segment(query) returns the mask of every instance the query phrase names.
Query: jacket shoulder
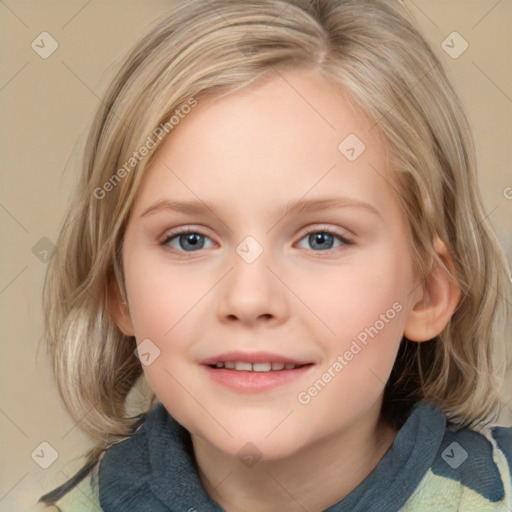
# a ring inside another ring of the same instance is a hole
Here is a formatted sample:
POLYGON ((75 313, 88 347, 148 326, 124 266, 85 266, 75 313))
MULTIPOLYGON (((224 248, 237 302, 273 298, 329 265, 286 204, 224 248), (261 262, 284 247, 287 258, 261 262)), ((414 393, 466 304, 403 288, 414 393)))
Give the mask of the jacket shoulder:
POLYGON ((493 445, 494 449, 494 459, 503 477, 504 483, 510 499, 510 505, 512 505, 512 426, 508 427, 500 426, 494 426, 496 427, 489 428, 485 434, 493 445))
POLYGON ((410 512, 424 510, 456 510, 463 512, 482 510, 500 512, 512 511, 512 479, 511 475, 512 457, 512 427, 490 427, 478 431, 467 429, 455 431, 447 430, 432 466, 402 510, 404 512, 410 512))
POLYGON ((496 443, 496 448, 502 452, 507 462, 508 467, 512 470, 512 426, 508 427, 502 426, 495 426, 488 429, 487 433, 487 437, 492 437, 492 440, 496 443))

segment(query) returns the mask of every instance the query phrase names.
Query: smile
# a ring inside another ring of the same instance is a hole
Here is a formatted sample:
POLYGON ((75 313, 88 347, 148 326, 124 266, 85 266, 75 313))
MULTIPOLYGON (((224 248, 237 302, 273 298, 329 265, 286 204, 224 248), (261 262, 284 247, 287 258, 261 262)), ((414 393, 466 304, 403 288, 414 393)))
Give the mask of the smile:
POLYGON ((226 361, 224 362, 218 362, 214 365, 211 365, 212 368, 251 372, 266 372, 286 370, 292 370, 305 365, 277 362, 266 362, 254 363, 239 361, 226 361))

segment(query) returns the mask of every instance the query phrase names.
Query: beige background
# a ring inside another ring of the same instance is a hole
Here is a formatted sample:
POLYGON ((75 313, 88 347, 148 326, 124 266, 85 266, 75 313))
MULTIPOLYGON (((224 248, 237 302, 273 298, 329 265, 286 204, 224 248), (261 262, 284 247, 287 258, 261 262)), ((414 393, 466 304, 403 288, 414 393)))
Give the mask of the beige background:
MULTIPOLYGON (((24 1, 0 0, 1 50, 0 100, 1 104, 1 158, 0 221, 2 229, 0 292, 2 323, 1 339, 0 426, 2 445, 0 480, 0 510, 12 512, 28 510, 41 494, 60 484, 78 468, 81 454, 88 446, 88 441, 64 411, 51 377, 41 339, 42 332, 41 291, 46 265, 40 258, 48 239, 55 242, 66 202, 77 173, 76 164, 91 117, 112 74, 114 63, 154 19, 172 6, 171 1, 24 1), (50 33, 60 46, 49 58, 43 59, 31 48, 31 44, 42 31, 50 33), (30 455, 44 440, 58 451, 58 459, 47 469, 40 468, 30 455)), ((477 134, 481 165, 481 184, 486 201, 511 262, 512 258, 512 176, 511 168, 512 128, 512 2, 508 0, 470 0, 448 1, 406 0, 446 66, 467 106, 477 134), (470 46, 458 59, 452 59, 441 49, 441 42, 453 31, 458 31, 470 46)), ((512 412, 509 406, 503 411, 503 422, 512 423, 512 412)))

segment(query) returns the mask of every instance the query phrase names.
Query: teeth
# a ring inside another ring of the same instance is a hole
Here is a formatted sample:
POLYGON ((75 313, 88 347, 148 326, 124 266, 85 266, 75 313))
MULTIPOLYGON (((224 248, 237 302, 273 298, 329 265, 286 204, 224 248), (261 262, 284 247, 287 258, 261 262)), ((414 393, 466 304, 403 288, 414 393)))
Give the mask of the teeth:
POLYGON ((236 362, 235 365, 235 370, 240 371, 252 371, 252 365, 251 363, 243 362, 236 362))
POLYGON ((224 362, 217 362, 215 365, 216 368, 223 368, 238 371, 270 372, 271 371, 289 370, 297 368, 299 366, 292 363, 270 363, 272 362, 256 363, 252 364, 248 362, 238 361, 228 361, 224 362))
POLYGON ((268 372, 270 371, 272 367, 271 363, 254 363, 256 364, 252 364, 252 370, 256 372, 268 372))

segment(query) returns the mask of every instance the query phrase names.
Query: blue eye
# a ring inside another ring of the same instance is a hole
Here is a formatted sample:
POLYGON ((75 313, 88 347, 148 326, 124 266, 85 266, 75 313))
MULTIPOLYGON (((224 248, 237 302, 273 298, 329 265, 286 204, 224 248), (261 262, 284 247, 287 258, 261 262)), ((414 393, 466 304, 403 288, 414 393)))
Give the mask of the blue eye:
POLYGON ((350 245, 352 242, 341 235, 329 229, 321 229, 319 230, 314 230, 308 231, 304 237, 301 240, 307 239, 308 243, 312 246, 313 250, 319 249, 319 251, 327 251, 340 246, 345 245, 350 245), (336 239, 340 242, 337 247, 333 247, 333 243, 334 243, 336 239))
POLYGON ((204 248, 205 239, 210 239, 204 235, 195 231, 189 230, 184 230, 169 236, 161 244, 165 246, 170 245, 175 249, 179 251, 189 252, 193 252, 204 248), (177 240, 179 247, 172 246, 171 242, 177 240))
MULTIPOLYGON (((212 241, 209 237, 191 229, 186 228, 170 234, 161 244, 163 246, 169 246, 178 252, 195 252, 205 248, 205 241, 212 241)), ((327 228, 310 230, 302 237, 301 241, 306 239, 314 252, 324 252, 346 245, 351 245, 352 242, 340 234, 327 228), (333 248, 333 245, 337 239, 339 243, 333 248)))

